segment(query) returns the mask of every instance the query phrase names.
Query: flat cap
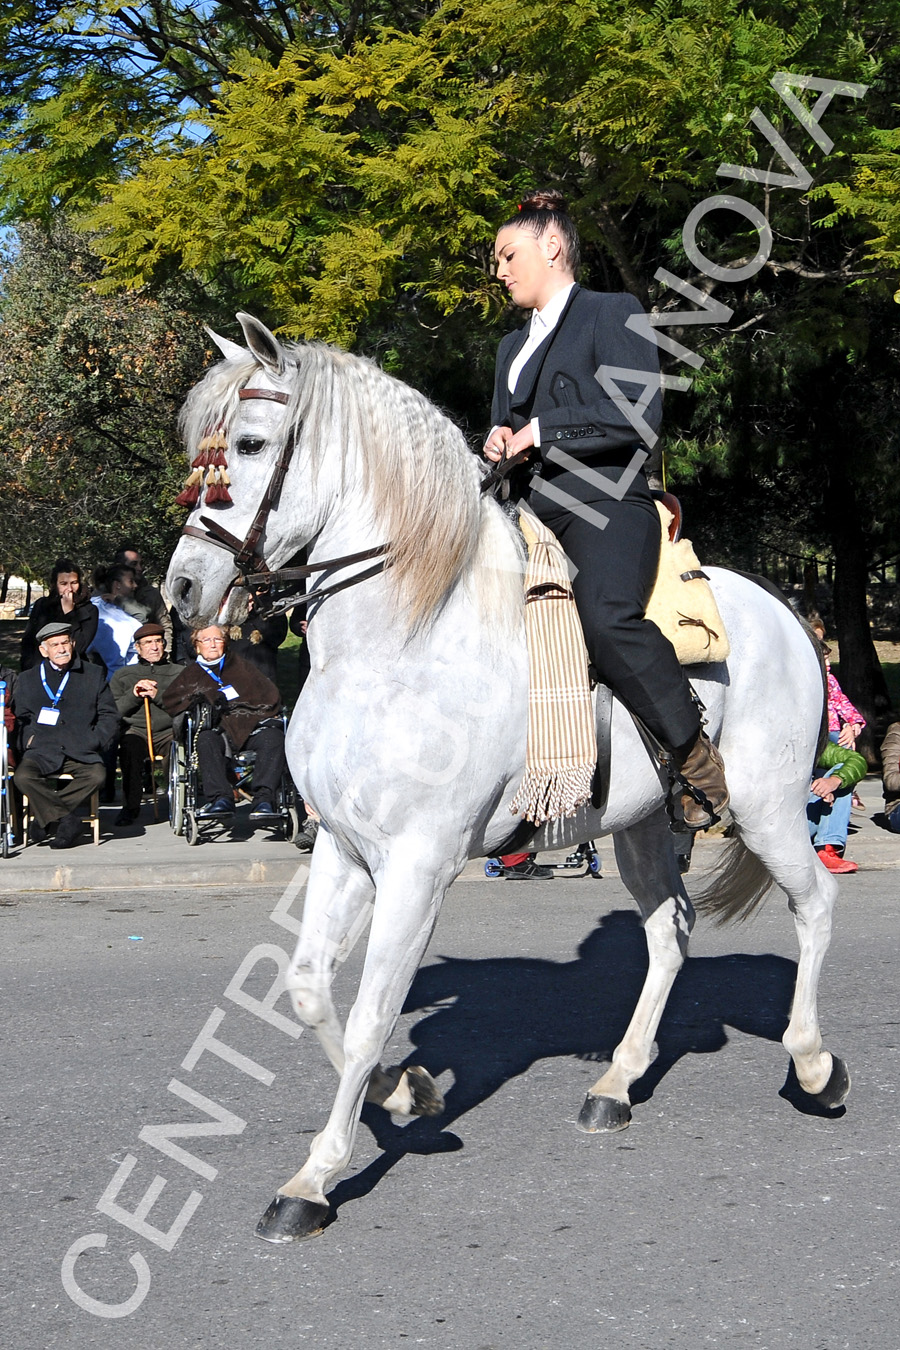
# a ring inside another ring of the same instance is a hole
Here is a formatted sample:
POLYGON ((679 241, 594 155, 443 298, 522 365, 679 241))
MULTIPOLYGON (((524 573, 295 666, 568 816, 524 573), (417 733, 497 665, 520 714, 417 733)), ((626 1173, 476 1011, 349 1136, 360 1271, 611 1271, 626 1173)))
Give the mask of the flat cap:
POLYGON ((39 644, 52 637, 60 635, 71 635, 73 631, 72 625, 60 622, 53 622, 43 626, 36 634, 36 639, 39 644))
POLYGON ((138 641, 144 638, 155 637, 165 637, 165 630, 161 625, 154 623, 146 623, 137 629, 133 635, 132 641, 138 641))

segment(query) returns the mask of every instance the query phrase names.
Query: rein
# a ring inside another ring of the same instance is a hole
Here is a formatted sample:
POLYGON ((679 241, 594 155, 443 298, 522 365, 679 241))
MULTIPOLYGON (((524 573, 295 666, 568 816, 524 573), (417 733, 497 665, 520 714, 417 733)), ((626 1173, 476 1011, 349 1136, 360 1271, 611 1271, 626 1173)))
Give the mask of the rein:
MULTIPOLYGON (((332 568, 377 557, 383 558, 377 564, 342 582, 316 587, 313 591, 272 597, 267 606, 257 611, 264 619, 281 613, 295 605, 328 596, 381 573, 390 563, 381 556, 389 552, 390 544, 384 544, 370 549, 317 563, 273 571, 269 568, 260 546, 271 511, 278 503, 285 478, 294 453, 296 439, 292 428, 281 449, 273 471, 253 520, 242 541, 210 516, 200 516, 200 526, 184 525, 182 534, 220 548, 232 554, 240 576, 239 587, 257 592, 285 582, 292 582, 332 568)), ((286 405, 290 396, 279 391, 246 387, 239 391, 239 400, 262 399, 286 405)))

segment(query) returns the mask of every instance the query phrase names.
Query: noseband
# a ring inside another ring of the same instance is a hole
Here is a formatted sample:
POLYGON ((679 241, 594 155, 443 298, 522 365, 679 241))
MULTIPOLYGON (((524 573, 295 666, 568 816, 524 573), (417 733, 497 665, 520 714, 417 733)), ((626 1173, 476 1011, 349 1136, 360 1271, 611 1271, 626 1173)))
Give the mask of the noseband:
MULTIPOLYGON (((337 566, 378 557, 383 559, 372 567, 342 582, 316 588, 312 591, 270 597, 268 603, 257 611, 265 619, 299 604, 325 597, 378 574, 389 564, 382 556, 390 550, 388 544, 318 563, 271 571, 260 548, 270 512, 278 503, 286 474, 295 450, 295 435, 292 427, 284 442, 255 516, 243 540, 239 539, 216 520, 208 516, 200 516, 200 526, 184 525, 182 534, 216 546, 232 554, 241 579, 235 584, 256 594, 280 583, 292 582, 337 566)), ((273 390, 245 387, 239 391, 239 400, 262 399, 286 405, 290 400, 287 394, 273 390)))

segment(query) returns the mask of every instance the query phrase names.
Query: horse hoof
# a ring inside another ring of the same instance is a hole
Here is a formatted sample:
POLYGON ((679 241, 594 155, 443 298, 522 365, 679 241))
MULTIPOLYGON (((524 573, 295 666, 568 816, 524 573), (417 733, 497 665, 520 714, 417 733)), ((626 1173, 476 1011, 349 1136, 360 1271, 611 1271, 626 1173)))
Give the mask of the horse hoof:
POLYGON ((627 1128, 631 1121, 631 1112, 629 1104, 610 1097, 601 1095, 595 1096, 588 1092, 578 1118, 577 1127, 585 1133, 614 1132, 627 1128))
POLYGON ((851 1085, 851 1078, 846 1064, 836 1056, 832 1056, 832 1069, 829 1079, 824 1088, 820 1093, 814 1095, 814 1100, 826 1109, 833 1109, 839 1107, 845 1100, 849 1093, 851 1085))
POLYGON ((254 1235, 263 1240, 274 1243, 288 1243, 316 1236, 321 1233, 329 1221, 330 1207, 326 1204, 321 1204, 301 1198, 277 1194, 257 1225, 254 1235))
POLYGON ((445 1100, 443 1094, 432 1076, 421 1066, 409 1066, 405 1069, 408 1084, 413 1097, 412 1115, 434 1117, 440 1115, 445 1110, 445 1100))

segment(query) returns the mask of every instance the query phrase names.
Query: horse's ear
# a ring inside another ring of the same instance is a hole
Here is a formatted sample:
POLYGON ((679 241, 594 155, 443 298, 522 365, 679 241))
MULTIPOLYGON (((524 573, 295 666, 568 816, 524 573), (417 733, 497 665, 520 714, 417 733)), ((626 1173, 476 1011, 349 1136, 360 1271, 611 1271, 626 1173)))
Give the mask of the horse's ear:
POLYGON ((246 349, 228 339, 217 334, 208 325, 204 325, 205 330, 226 360, 244 359, 247 354, 246 349))
POLYGON ((239 312, 236 316, 241 326, 249 348, 258 361, 274 375, 279 376, 283 374, 287 363, 285 352, 279 342, 266 326, 254 317, 244 312, 239 312))

